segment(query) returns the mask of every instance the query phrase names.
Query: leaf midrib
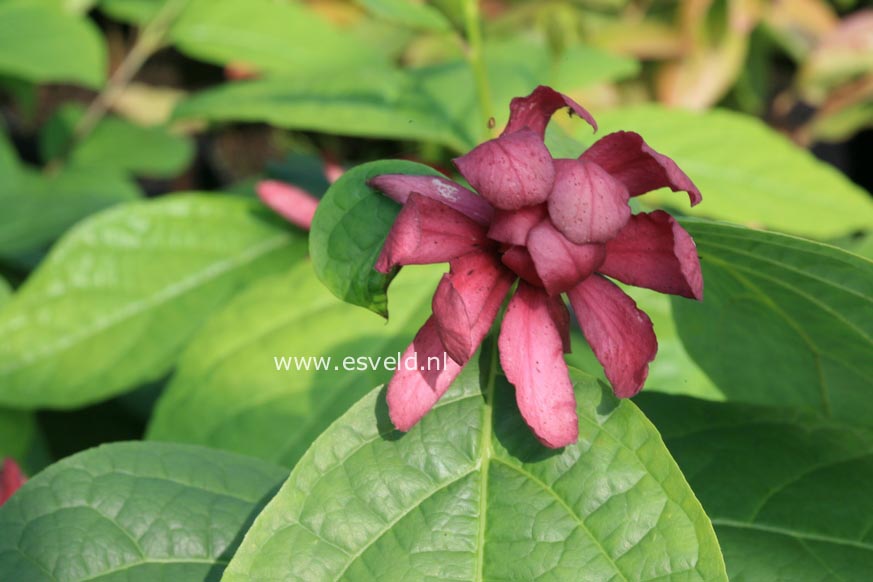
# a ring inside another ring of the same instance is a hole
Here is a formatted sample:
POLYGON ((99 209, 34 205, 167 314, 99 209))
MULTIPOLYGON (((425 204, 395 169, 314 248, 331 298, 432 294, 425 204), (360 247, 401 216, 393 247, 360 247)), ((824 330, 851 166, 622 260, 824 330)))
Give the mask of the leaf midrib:
POLYGON ((291 238, 288 234, 282 233, 261 242, 225 260, 210 264, 207 268, 195 272, 191 276, 169 285, 142 299, 128 304, 105 318, 95 320, 92 324, 47 343, 42 349, 35 349, 6 367, 0 368, 0 375, 9 375, 46 358, 73 348, 82 342, 137 316, 151 309, 167 303, 174 299, 235 269, 250 263, 290 242, 291 238))

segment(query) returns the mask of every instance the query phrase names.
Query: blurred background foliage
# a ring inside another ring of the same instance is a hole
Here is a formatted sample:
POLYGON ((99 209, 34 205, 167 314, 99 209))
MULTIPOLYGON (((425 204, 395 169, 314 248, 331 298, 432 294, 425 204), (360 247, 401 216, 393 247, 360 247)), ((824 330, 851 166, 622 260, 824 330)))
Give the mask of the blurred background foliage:
MULTIPOLYGON (((255 180, 267 176, 301 185, 318 197, 330 185, 323 169, 383 158, 406 158, 449 171, 451 158, 490 136, 506 120, 508 100, 544 83, 569 94, 595 112, 603 133, 619 128, 639 130, 654 147, 674 157, 705 191, 706 203, 694 209, 695 215, 801 235, 872 256, 870 190, 873 186, 873 10, 851 0, 566 0, 485 2, 386 0, 1 0, 0 9, 0 263, 0 301, 27 281, 17 310, 52 298, 60 271, 71 281, 98 261, 85 251, 97 240, 120 247, 142 244, 152 252, 146 284, 127 292, 126 301, 166 291, 190 272, 214 268, 215 257, 187 256, 172 269, 162 268, 166 250, 147 241, 150 231, 178 234, 192 215, 202 219, 189 235, 232 252, 254 245, 266 250, 226 279, 139 327, 170 325, 136 364, 123 373, 106 373, 107 353, 132 331, 80 346, 52 371, 20 372, 28 362, 7 365, 4 404, 36 409, 78 408, 75 412, 5 413, 19 439, 3 439, 3 454, 31 455, 30 469, 100 441, 141 436, 154 403, 184 347, 203 322, 251 279, 280 274, 290 258, 305 253, 302 236, 272 222, 245 218, 263 211, 251 200, 211 206, 217 190, 243 199, 252 197, 255 180), (155 197, 167 198, 158 206, 125 205, 126 213, 103 213, 79 227, 80 221, 114 205, 155 197), (73 360, 95 363, 74 379, 64 372, 73 360), (486 93, 478 87, 477 62, 489 82, 486 93), (42 265, 48 249, 63 235, 65 243, 42 265), (180 191, 209 192, 192 198, 171 194, 180 191), (495 130, 482 122, 493 115, 495 130)), ((652 378, 668 387, 678 373, 695 379, 697 395, 719 399, 720 393, 684 354, 666 302, 640 295, 654 316, 670 366, 655 367, 652 378)), ((547 138, 553 151, 571 154, 593 138, 584 125, 563 119, 547 138)), ((108 304, 99 295, 89 303, 71 299, 81 321, 97 318, 108 304)), ((654 193, 640 205, 678 206, 677 198, 654 193)), ((14 313, 0 322, 7 334, 22 328, 14 313)), ((44 341, 37 331, 17 347, 44 341)), ((367 378, 368 387, 385 378, 367 378)), ((413 331, 418 320, 402 323, 413 331)))

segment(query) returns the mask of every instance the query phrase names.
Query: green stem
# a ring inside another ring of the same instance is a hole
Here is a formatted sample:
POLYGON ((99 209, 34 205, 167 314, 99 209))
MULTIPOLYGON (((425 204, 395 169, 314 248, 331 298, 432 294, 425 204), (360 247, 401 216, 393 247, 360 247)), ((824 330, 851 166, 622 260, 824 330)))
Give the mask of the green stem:
MULTIPOLYGON (((464 8, 465 23, 468 49, 467 54, 473 72, 480 109, 486 128, 490 129, 492 116, 490 88, 488 80, 487 67, 485 62, 481 29, 481 21, 478 0, 466 0, 464 8)), ((484 131, 482 135, 488 135, 484 131)))
POLYGON ((79 141, 88 136, 105 115, 115 104, 146 61, 163 46, 170 27, 188 0, 167 0, 158 12, 143 29, 133 47, 113 74, 104 88, 91 104, 83 117, 74 129, 73 140, 79 141))

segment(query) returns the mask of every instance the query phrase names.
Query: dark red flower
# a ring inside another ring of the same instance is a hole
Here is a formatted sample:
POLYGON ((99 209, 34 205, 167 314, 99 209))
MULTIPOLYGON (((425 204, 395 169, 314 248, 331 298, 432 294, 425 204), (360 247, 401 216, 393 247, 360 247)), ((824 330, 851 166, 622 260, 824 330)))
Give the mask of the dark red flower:
POLYGON ((433 315, 419 331, 403 358, 416 354, 418 363, 448 353, 448 366, 442 370, 399 369, 389 384, 387 396, 391 418, 397 428, 406 431, 419 421, 448 388, 486 336, 514 282, 519 283, 508 304, 498 343, 502 368, 515 389, 520 413, 542 443, 553 448, 575 443, 578 433, 574 394, 562 353, 569 351, 569 314, 561 295, 566 292, 580 326, 619 398, 634 396, 642 387, 658 347, 650 320, 609 277, 628 284, 701 300, 703 285, 695 244, 688 233, 668 214, 662 211, 632 215, 628 199, 662 187, 688 192, 693 206, 701 200, 700 192, 671 159, 654 151, 634 132, 618 132, 603 137, 577 159, 553 159, 544 143, 545 127, 554 112, 566 106, 597 129, 593 117, 572 99, 542 85, 527 97, 512 99, 510 121, 502 134, 455 160, 457 168, 478 194, 447 179, 429 176, 381 175, 370 184, 403 205, 375 267, 385 274, 403 265, 448 262, 451 270, 441 280, 433 299, 433 315))
POLYGON ((17 463, 12 458, 6 458, 3 462, 2 468, 0 468, 0 506, 2 506, 27 480, 21 471, 17 463))

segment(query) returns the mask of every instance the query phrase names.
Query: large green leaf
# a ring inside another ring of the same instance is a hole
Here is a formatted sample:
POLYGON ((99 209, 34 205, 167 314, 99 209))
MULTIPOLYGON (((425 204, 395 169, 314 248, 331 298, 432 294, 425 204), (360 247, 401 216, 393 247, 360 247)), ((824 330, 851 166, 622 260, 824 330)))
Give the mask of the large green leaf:
POLYGON ((225 573, 224 582, 259 580, 628 580, 727 580, 711 524, 652 426, 630 401, 617 402, 608 390, 588 376, 577 377, 581 442, 556 452, 546 449, 534 439, 515 408, 511 387, 498 375, 493 350, 485 349, 481 368, 473 361, 432 411, 405 436, 390 429, 382 389, 373 390, 321 436, 293 470, 287 482, 255 522, 225 573))
POLYGON ((474 141, 455 125, 453 120, 445 115, 438 102, 420 88, 415 79, 399 71, 369 68, 336 75, 317 74, 234 83, 200 93, 181 103, 174 114, 176 118, 215 121, 258 121, 285 128, 354 136, 433 141, 460 151, 469 148, 474 141))
POLYGON ((0 403, 20 407, 69 407, 95 401, 165 375, 179 351, 204 319, 253 278, 282 269, 305 252, 304 239, 275 221, 257 202, 240 198, 199 195, 177 195, 153 201, 129 204, 105 212, 79 225, 60 242, 0 314, 0 403))
POLYGON ((39 83, 50 82, 73 82, 92 87, 99 87, 105 78, 106 56, 101 37, 96 27, 87 19, 63 12, 60 6, 26 0, 6 0, 0 4, 0 73, 39 83))
POLYGON ((27 482, 0 510, 0 580, 29 582, 142 581, 192 582, 218 579, 250 523, 288 473, 262 461, 199 447, 153 443, 121 443, 95 448, 58 462, 27 482))
POLYGON ((332 185, 319 205, 313 221, 310 239, 310 251, 316 274, 333 294, 346 302, 365 307, 383 316, 388 317, 387 297, 386 292, 393 275, 386 276, 375 271, 373 267, 389 230, 400 209, 399 205, 367 185, 367 181, 378 175, 392 173, 443 176, 426 165, 405 161, 379 161, 356 166, 332 185))
POLYGON ((866 580, 873 571, 873 500, 869 494, 873 471, 873 432, 846 428, 836 423, 790 411, 729 404, 715 404, 682 397, 671 397, 645 393, 636 399, 655 423, 714 524, 721 543, 731 580, 753 582, 794 582, 800 580, 866 580))
POLYGON ((801 407, 860 425, 873 425, 873 283, 873 262, 830 246, 787 236, 691 219, 683 222, 697 243, 705 284, 705 299, 700 303, 674 299, 673 307, 677 328, 688 352, 729 399, 753 403, 801 407))
POLYGON ((309 263, 305 261, 286 274, 265 279, 238 296, 204 326, 180 360, 177 373, 159 401, 148 431, 149 438, 197 443, 256 456, 291 467, 314 440, 332 422, 375 385, 387 381, 392 373, 381 366, 383 360, 403 351, 430 312, 430 300, 444 266, 406 269, 392 285, 392 316, 389 325, 373 313, 342 302, 330 295, 316 278, 309 263), (368 358, 381 363, 376 370, 344 370, 343 358, 368 358), (310 369, 297 369, 291 358, 309 359, 310 369), (324 369, 316 371, 316 358, 324 358, 324 369), (273 358, 285 358, 290 369, 285 368, 273 358))
POLYGON ((314 12, 302 2, 291 1, 277 2, 270 0, 190 0, 170 31, 170 39, 179 49, 196 58, 218 63, 241 62, 268 72, 292 72, 296 75, 307 71, 332 76, 328 69, 340 70, 363 66, 372 67, 382 59, 380 53, 373 47, 357 41, 354 36, 344 32, 314 12))
MULTIPOLYGON (((768 227, 793 233, 823 238, 841 235, 853 230, 873 228, 873 201, 864 190, 851 182, 836 169, 816 159, 807 151, 797 147, 758 120, 741 114, 720 110, 701 113, 650 106, 615 109, 596 115, 603 134, 618 130, 638 131, 656 150, 672 157, 695 182, 703 194, 704 202, 690 210, 683 195, 661 191, 641 197, 641 202, 657 206, 671 205, 691 214, 768 227)), ((579 126, 575 135, 587 144, 593 142, 589 132, 579 126)))
POLYGON ((141 195, 138 187, 128 178, 113 170, 100 167, 80 168, 68 167, 55 174, 46 174, 21 167, 9 180, 0 180, 0 205, 5 209, 0 215, 0 255, 9 256, 46 247, 77 222, 94 213, 119 203, 137 199, 141 195))
POLYGON ((194 152, 193 145, 188 138, 171 133, 166 127, 142 127, 116 117, 107 117, 100 121, 91 133, 76 144, 73 136, 74 128, 85 112, 81 107, 66 106, 59 109, 43 129, 40 136, 40 149, 46 161, 67 155, 66 149, 73 143, 72 149, 69 153, 67 163, 80 168, 108 168, 154 178, 170 178, 181 172, 190 162, 194 152))
POLYGON ((357 2, 365 8, 373 15, 382 20, 406 27, 431 31, 444 32, 451 30, 451 24, 439 10, 425 3, 420 3, 413 0, 357 0, 357 2))

